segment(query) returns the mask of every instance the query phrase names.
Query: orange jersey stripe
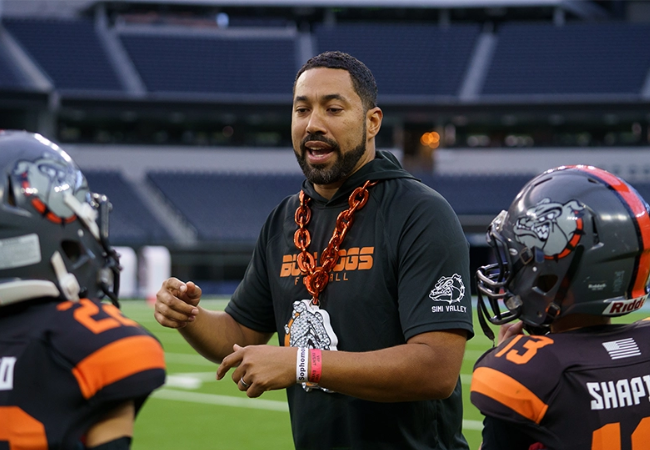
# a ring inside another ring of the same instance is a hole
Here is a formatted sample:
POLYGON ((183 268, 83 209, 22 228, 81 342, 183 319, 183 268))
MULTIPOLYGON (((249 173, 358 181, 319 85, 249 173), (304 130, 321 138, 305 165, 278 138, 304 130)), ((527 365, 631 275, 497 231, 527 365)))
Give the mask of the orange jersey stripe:
POLYGON ((0 441, 8 442, 10 450, 44 450, 48 448, 48 444, 44 425, 29 415, 17 406, 0 406, 0 441))
POLYGON ((470 391, 482 394, 506 406, 526 418, 538 424, 541 422, 549 406, 523 385, 511 377, 491 368, 483 367, 479 367, 474 371, 470 391))
POLYGON ((639 259, 637 272, 631 294, 631 298, 637 298, 646 294, 646 284, 650 275, 650 217, 643 203, 639 198, 638 195, 631 190, 628 184, 606 171, 589 166, 573 166, 579 169, 587 172, 592 173, 606 183, 622 197, 627 204, 637 223, 639 232, 639 244, 645 249, 639 259))
POLYGON ((165 368, 164 354, 160 344, 151 336, 133 336, 118 340, 99 349, 79 362, 73 371, 83 395, 87 399, 106 386, 129 376, 145 370, 165 368))

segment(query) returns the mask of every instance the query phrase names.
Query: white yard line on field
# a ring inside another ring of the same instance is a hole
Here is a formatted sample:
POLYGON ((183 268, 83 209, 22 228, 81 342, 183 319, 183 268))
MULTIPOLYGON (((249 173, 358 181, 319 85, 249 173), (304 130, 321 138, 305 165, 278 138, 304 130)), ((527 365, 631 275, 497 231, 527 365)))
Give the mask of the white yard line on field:
POLYGON ((483 428, 483 422, 478 420, 465 420, 464 418, 463 423, 463 430, 482 430, 483 428))
POLYGON ((163 387, 152 394, 154 398, 187 402, 246 408, 288 412, 288 407, 286 401, 281 401, 258 399, 242 398, 222 395, 198 393, 185 391, 175 390, 163 387))
MULTIPOLYGON (((163 388, 156 391, 152 394, 153 398, 168 400, 217 405, 276 411, 281 412, 288 412, 288 407, 286 401, 279 401, 258 399, 242 398, 228 396, 180 391, 167 388, 163 388)), ((482 422, 475 420, 463 420, 463 430, 482 430, 482 422)))
MULTIPOLYGON (((191 390, 199 389, 204 382, 216 382, 216 371, 214 372, 204 372, 182 373, 167 374, 165 383, 165 387, 172 388, 190 389, 191 390)), ((462 385, 471 385, 472 374, 461 374, 460 377, 462 385)))

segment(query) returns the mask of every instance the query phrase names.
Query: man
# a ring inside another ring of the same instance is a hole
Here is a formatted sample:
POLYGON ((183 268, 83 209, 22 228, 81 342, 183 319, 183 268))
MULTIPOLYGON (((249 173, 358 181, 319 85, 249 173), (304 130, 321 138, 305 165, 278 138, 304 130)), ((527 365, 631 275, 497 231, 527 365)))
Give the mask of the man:
POLYGON ((105 196, 91 193, 83 175, 65 152, 41 135, 18 131, 1 131, 0 136, 0 447, 37 450, 60 449, 126 450, 130 448, 135 416, 149 394, 164 383, 164 356, 159 342, 136 323, 120 314, 117 301, 119 274, 118 256, 108 242, 108 216, 110 204, 105 196), (105 304, 96 299, 108 296, 114 304, 105 304))
POLYGON ((272 212, 262 230, 247 272, 224 312, 207 311, 198 306, 201 292, 197 285, 169 278, 158 293, 154 316, 164 326, 177 328, 196 350, 210 360, 221 363, 217 375, 220 380, 233 367, 232 378, 249 397, 257 397, 267 390, 287 388, 295 447, 299 449, 464 449, 468 447, 461 433, 462 409, 459 375, 466 340, 473 335, 468 275, 468 246, 458 220, 446 200, 403 170, 391 154, 375 150, 375 138, 381 126, 382 112, 376 105, 376 83, 368 68, 350 55, 330 51, 309 60, 298 73, 294 85, 292 133, 295 154, 307 178, 300 193, 287 198, 272 212), (278 332, 280 347, 266 345, 274 332, 278 332))
POLYGON ((501 326, 499 346, 488 351, 475 365, 471 389, 471 400, 485 416, 482 449, 539 450, 543 449, 598 450, 637 450, 648 447, 650 440, 650 320, 627 325, 612 325, 609 318, 640 309, 649 293, 650 257, 650 218, 648 205, 628 183, 605 171, 589 166, 570 166, 549 170, 530 181, 517 196, 507 212, 503 211, 492 223, 488 232, 488 241, 495 251, 496 263, 477 270, 480 318, 486 315, 493 324, 501 325, 520 319, 518 323, 501 326), (483 297, 489 302, 495 315, 489 316, 483 297), (524 327, 530 334, 521 334, 524 327))

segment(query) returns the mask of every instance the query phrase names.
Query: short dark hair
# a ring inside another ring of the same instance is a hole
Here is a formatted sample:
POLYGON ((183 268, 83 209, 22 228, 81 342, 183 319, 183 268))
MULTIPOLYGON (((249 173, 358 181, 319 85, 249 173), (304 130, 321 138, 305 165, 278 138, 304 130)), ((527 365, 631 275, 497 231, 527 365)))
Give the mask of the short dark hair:
POLYGON ((372 73, 365 64, 354 57, 346 53, 338 51, 327 51, 313 57, 306 62, 298 72, 294 81, 294 93, 297 80, 305 71, 315 68, 329 68, 346 70, 350 74, 354 90, 360 96, 365 111, 377 107, 377 93, 378 91, 375 79, 372 73))

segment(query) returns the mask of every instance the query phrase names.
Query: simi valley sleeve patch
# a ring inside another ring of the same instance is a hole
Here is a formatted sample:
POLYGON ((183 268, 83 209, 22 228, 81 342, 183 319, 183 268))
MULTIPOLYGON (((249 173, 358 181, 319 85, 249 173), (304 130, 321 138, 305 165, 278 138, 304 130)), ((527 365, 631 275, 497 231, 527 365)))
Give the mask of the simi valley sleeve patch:
POLYGON ((461 312, 465 313, 467 310, 466 306, 458 305, 454 305, 463 299, 465 295, 465 287, 462 278, 459 274, 455 274, 449 277, 444 276, 439 279, 429 295, 430 298, 435 302, 446 302, 446 305, 441 304, 437 304, 432 307, 432 312, 436 313, 441 312, 461 312))

